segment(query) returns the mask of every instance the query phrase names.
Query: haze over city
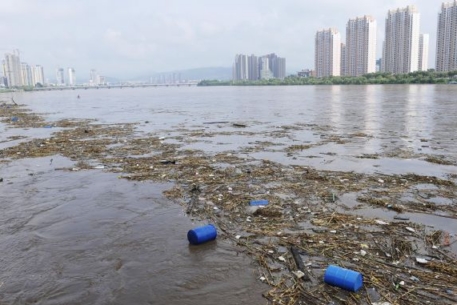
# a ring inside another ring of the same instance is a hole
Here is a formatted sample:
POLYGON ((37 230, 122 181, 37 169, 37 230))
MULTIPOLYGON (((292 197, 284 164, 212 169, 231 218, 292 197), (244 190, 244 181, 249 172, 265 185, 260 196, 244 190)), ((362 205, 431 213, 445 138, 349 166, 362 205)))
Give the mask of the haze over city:
POLYGON ((344 38, 348 19, 371 14, 378 22, 377 57, 381 57, 381 48, 384 37, 385 18, 388 10, 415 4, 420 14, 420 32, 430 34, 429 68, 434 67, 436 41, 437 17, 443 0, 424 0, 408 1, 400 0, 376 1, 372 0, 364 1, 359 0, 341 1, 322 0, 318 2, 293 0, 282 2, 268 0, 264 1, 239 1, 219 2, 203 0, 196 2, 173 0, 165 2, 139 0, 132 3, 117 0, 111 1, 104 0, 96 1, 82 0, 72 3, 54 0, 41 1, 23 0, 1 0, 0 5, 0 52, 4 53, 16 49, 21 50, 21 60, 31 64, 44 65, 46 76, 54 78, 56 67, 74 67, 79 78, 88 78, 90 70, 95 68, 105 75, 123 79, 136 77, 152 73, 203 67, 230 67, 237 53, 260 54, 276 53, 287 59, 287 73, 293 73, 304 68, 314 68, 314 38, 317 30, 332 27, 337 28, 344 38))

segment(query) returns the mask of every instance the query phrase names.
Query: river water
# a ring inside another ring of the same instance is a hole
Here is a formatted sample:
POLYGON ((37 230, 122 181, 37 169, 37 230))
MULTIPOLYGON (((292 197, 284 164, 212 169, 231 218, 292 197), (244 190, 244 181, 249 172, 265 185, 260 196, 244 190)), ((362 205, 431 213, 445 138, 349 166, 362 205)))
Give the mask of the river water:
MULTIPOLYGON (((0 304, 266 304, 261 294, 269 289, 259 281, 255 265, 229 242, 221 240, 196 247, 188 246, 186 231, 202 223, 186 217, 182 207, 164 198, 162 191, 171 188, 171 184, 129 182, 101 170, 70 172, 55 170, 73 164, 63 157, 20 160, 0 165, 0 199, 1 203, 0 224, 0 304)), ((154 133, 172 143, 181 130, 202 130, 223 132, 219 137, 191 139, 180 149, 199 149, 208 153, 227 152, 289 164, 309 165, 319 169, 389 174, 412 173, 442 177, 449 174, 457 174, 457 166, 432 164, 423 160, 423 156, 437 156, 456 164, 457 138, 457 85, 398 85, 393 86, 314 86, 292 87, 196 87, 136 88, 14 93, 0 94, 0 101, 13 100, 41 114, 49 121, 72 118, 95 119, 99 123, 137 123, 136 134, 154 133), (294 144, 319 143, 323 135, 316 130, 324 130, 328 134, 353 138, 346 143, 325 142, 291 157, 278 148, 252 151, 247 148, 257 142, 272 141, 280 147, 294 144), (275 136, 279 127, 300 125, 308 127, 282 136, 275 136), (246 133, 224 134, 234 122, 247 125, 246 133), (377 154, 380 158, 372 159, 357 158, 364 154, 377 154), (352 135, 365 134, 362 140, 352 135)), ((53 128, 19 129, 0 123, 0 150, 25 140, 7 140, 10 136, 23 135, 31 138, 52 136, 53 128)), ((457 223, 423 217, 419 221, 431 223, 457 233, 457 223)))

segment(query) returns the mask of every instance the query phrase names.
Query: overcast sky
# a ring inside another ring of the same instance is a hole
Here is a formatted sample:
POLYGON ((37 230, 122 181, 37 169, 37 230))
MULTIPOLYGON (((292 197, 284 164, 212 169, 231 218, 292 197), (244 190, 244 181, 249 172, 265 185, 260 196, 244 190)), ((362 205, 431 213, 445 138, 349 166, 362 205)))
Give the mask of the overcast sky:
POLYGON ((378 51, 377 58, 381 56, 381 45, 384 38, 385 18, 388 10, 415 4, 421 14, 421 33, 430 33, 430 49, 429 68, 434 67, 437 16, 443 0, 240 0, 225 1, 211 0, 168 0, 164 1, 148 0, 0 0, 0 54, 16 49, 21 50, 21 60, 30 64, 39 64, 44 66, 46 74, 52 78, 57 67, 75 67, 78 79, 87 79, 92 68, 107 76, 122 78, 130 78, 151 73, 202 67, 231 67, 236 53, 263 55, 271 52, 286 58, 288 74, 303 68, 314 68, 314 36, 317 30, 335 26, 345 38, 345 27, 348 19, 366 15, 374 15, 378 24, 378 51))

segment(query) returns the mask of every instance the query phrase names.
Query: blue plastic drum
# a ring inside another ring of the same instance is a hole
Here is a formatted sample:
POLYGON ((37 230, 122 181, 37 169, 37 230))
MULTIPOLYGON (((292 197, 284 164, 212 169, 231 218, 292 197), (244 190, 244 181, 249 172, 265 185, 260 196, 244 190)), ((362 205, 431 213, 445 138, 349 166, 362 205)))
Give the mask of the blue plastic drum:
POLYGON ((210 224, 204 226, 198 227, 188 231, 187 237, 190 243, 194 245, 198 245, 212 240, 215 240, 217 236, 217 231, 215 226, 210 224))
POLYGON ((325 273, 324 278, 325 283, 342 288, 349 291, 355 292, 359 290, 363 285, 363 278, 361 273, 351 270, 332 265, 330 265, 327 269, 325 273))

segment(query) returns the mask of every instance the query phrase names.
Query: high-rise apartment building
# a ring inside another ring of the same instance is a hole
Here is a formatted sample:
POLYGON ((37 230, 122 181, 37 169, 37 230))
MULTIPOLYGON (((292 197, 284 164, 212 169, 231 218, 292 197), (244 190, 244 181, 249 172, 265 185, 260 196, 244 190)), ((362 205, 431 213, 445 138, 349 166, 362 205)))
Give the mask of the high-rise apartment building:
POLYGON ((349 20, 346 27, 346 41, 344 58, 342 64, 342 69, 345 73, 341 75, 354 76, 360 76, 364 74, 376 72, 376 42, 377 24, 375 19, 370 16, 364 16, 349 20))
POLYGON ((341 69, 340 71, 340 75, 343 76, 347 75, 346 67, 347 69, 346 60, 346 45, 345 43, 341 43, 341 60, 340 65, 341 69))
POLYGON ((45 83, 44 70, 42 66, 38 65, 34 66, 32 66, 32 80, 33 86, 36 86, 37 84, 44 85, 45 83))
POLYGON ((420 34, 419 43, 419 55, 418 70, 421 71, 427 71, 428 69, 429 46, 429 35, 427 34, 420 34))
POLYGON ((413 72, 418 70, 419 57, 420 15, 416 7, 414 6, 407 6, 409 7, 393 10, 389 10, 386 20, 385 33, 385 40, 383 46, 382 71, 397 74, 408 73, 413 72))
POLYGON ((317 32, 315 38, 315 68, 317 77, 336 76, 340 76, 341 62, 341 37, 339 32, 335 29, 330 28, 323 30, 317 32))
POLYGON ((453 71, 457 70, 457 1, 455 0, 453 2, 443 3, 438 18, 437 42, 436 51, 436 71, 441 72, 453 71))
POLYGON ((235 61, 233 65, 233 71, 232 75, 234 80, 249 80, 268 79, 273 78, 284 79, 286 74, 286 59, 277 56, 276 54, 272 53, 259 57, 252 55, 250 56, 239 54, 235 56, 235 61))
POLYGON ((26 63, 21 63, 21 71, 22 85, 25 86, 33 86, 32 74, 31 67, 26 63))
POLYGON ((76 84, 76 78, 75 69, 71 68, 68 68, 68 85, 71 86, 75 86, 76 84))
POLYGON ((257 56, 253 55, 252 55, 248 57, 248 79, 251 80, 257 80, 260 78, 259 71, 260 71, 259 64, 259 60, 257 56))
POLYGON ((245 80, 249 79, 249 75, 248 70, 249 70, 248 57, 247 55, 239 54, 238 53, 235 57, 235 62, 233 68, 233 79, 236 80, 245 80))
POLYGON ((64 69, 62 68, 58 68, 56 71, 56 85, 59 86, 64 86, 65 84, 64 69))
POLYGON ((4 75, 7 79, 8 87, 18 87, 23 86, 22 77, 22 67, 21 65, 19 52, 20 51, 16 50, 12 53, 5 53, 5 59, 3 62, 3 71, 4 75))

